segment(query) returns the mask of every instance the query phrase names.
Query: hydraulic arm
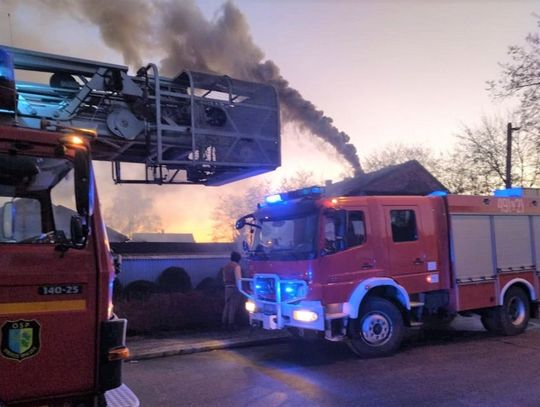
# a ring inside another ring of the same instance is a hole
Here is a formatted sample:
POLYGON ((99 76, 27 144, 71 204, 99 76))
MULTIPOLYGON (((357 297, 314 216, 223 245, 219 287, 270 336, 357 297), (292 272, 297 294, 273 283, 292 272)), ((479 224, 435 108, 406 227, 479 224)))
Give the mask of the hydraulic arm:
POLYGON ((113 178, 117 183, 192 183, 210 185, 218 185, 273 170, 280 165, 280 127, 278 101, 275 89, 268 85, 238 80, 225 76, 189 71, 184 71, 173 78, 160 77, 157 66, 152 64, 142 68, 134 75, 130 75, 126 66, 91 61, 2 46, 12 55, 16 72, 17 116, 22 125, 39 128, 70 127, 94 129, 98 136, 92 145, 93 159, 112 162, 113 178), (123 163, 144 164, 144 176, 123 178, 121 169, 123 163))

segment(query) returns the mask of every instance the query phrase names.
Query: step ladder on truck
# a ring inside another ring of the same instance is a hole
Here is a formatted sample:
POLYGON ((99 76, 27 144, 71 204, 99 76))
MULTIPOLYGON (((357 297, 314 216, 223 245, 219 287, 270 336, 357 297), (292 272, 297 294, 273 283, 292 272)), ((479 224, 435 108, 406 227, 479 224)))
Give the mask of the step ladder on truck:
POLYGON ((115 316, 112 301, 112 284, 115 274, 95 185, 92 160, 110 161, 115 183, 220 185, 275 169, 280 165, 280 128, 277 95, 273 87, 210 74, 185 71, 173 78, 160 77, 156 64, 150 64, 131 76, 128 67, 0 46, 0 371, 5 373, 0 381, 0 406, 89 405, 134 406, 139 404, 137 397, 122 383, 121 366, 130 353, 125 345, 126 321, 115 316), (125 177, 124 164, 135 165, 139 170, 125 177))

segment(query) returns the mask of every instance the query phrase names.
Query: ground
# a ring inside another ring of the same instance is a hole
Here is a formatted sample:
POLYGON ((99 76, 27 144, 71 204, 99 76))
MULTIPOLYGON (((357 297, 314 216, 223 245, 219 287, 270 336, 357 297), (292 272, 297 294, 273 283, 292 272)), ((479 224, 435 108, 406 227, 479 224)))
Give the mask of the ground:
POLYGON ((399 353, 391 357, 367 360, 358 359, 344 344, 321 341, 296 342, 288 341, 278 344, 169 357, 129 363, 125 366, 124 380, 139 397, 143 406, 275 406, 517 406, 540 406, 540 387, 537 380, 540 375, 540 321, 535 320, 524 334, 514 337, 501 337, 493 336, 482 330, 477 318, 459 319, 450 330, 427 332, 421 335, 413 335, 407 340, 399 353))

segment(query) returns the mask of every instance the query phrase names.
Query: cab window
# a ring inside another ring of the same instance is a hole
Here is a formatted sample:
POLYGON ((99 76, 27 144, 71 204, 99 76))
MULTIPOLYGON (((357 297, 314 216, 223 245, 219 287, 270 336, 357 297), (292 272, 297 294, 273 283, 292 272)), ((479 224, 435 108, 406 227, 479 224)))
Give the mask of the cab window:
POLYGON ((364 215, 362 211, 351 211, 347 213, 347 227, 346 244, 347 248, 358 246, 362 244, 366 241, 365 224, 364 219, 364 215))
POLYGON ((416 218, 414 210, 406 209, 404 210, 391 210, 390 213, 391 221, 392 237, 394 242, 403 242, 414 241, 418 240, 416 218))
POLYGON ((329 212, 325 217, 324 222, 324 229, 325 249, 327 253, 332 253, 361 245, 365 243, 366 239, 366 233, 364 213, 361 211, 342 211, 329 212))
POLYGON ((0 153, 0 243, 60 243, 69 241, 71 216, 76 215, 74 193, 73 168, 72 161, 62 158, 36 157, 32 156, 4 154, 0 153))

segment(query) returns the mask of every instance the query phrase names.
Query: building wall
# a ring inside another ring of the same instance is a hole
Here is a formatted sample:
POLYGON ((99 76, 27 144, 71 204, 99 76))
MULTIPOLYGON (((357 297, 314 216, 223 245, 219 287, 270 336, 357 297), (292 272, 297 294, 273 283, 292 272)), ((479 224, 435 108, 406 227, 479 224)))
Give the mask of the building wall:
POLYGON ((144 280, 155 282, 161 273, 169 267, 180 267, 184 269, 190 277, 194 288, 206 277, 216 278, 220 269, 229 261, 229 255, 203 255, 199 256, 195 255, 173 256, 148 256, 140 257, 123 255, 121 271, 118 276, 119 280, 124 287, 133 281, 144 280))

